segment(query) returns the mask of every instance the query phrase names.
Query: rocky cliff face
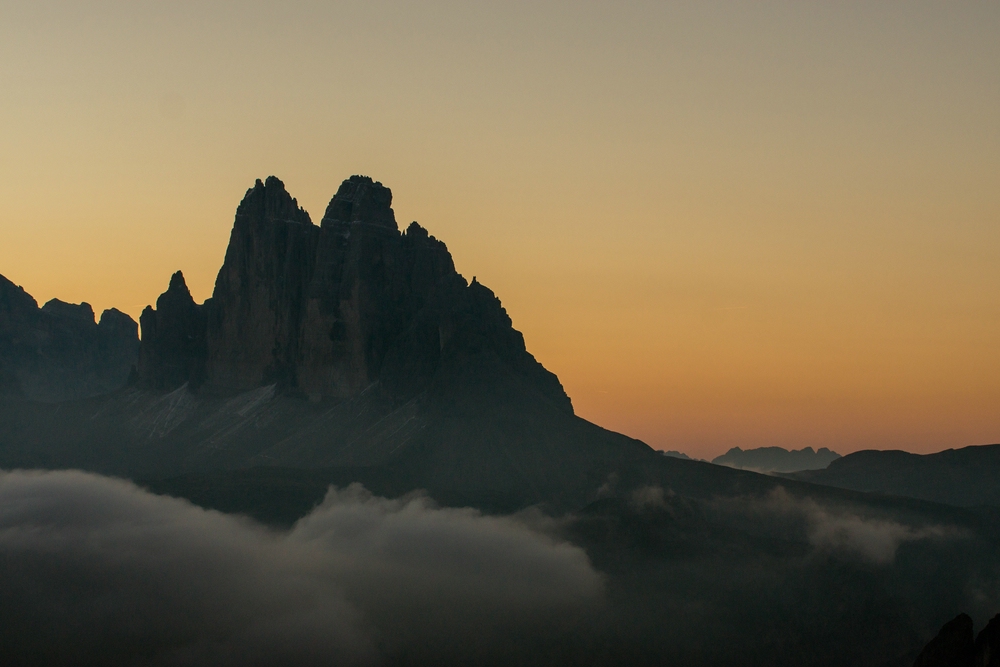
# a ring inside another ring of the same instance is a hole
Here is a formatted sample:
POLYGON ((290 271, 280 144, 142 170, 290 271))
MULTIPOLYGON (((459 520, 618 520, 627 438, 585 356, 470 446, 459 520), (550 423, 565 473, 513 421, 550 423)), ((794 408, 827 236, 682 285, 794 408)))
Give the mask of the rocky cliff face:
POLYGON ((943 626, 938 635, 927 644, 914 663, 914 667, 1000 667, 1000 615, 995 616, 983 629, 978 636, 974 635, 973 620, 964 612, 943 626))
POLYGON ((189 381, 195 388, 203 382, 205 371, 205 348, 206 328, 205 307, 195 304, 182 275, 179 270, 171 278, 167 291, 158 298, 155 310, 148 306, 139 317, 143 335, 138 364, 139 382, 147 388, 157 390, 172 390, 189 381))
POLYGON ((367 177, 354 176, 342 183, 317 227, 279 180, 273 176, 251 188, 238 207, 227 253, 211 299, 198 308, 185 291, 173 285, 142 318, 141 384, 163 390, 184 383, 237 392, 275 383, 281 391, 315 399, 349 399, 374 386, 399 404, 427 388, 448 356, 485 352, 569 413, 573 407, 557 379, 532 357, 494 294, 475 280, 470 284, 456 272, 448 249, 415 222, 400 234, 391 205, 392 191, 367 177))
POLYGON ((113 391, 125 385, 135 366, 139 345, 137 325, 129 316, 114 309, 104 311, 98 323, 92 308, 88 303, 72 304, 53 299, 39 309, 35 300, 21 288, 0 275, 0 392, 43 402, 56 402, 93 396, 113 391))

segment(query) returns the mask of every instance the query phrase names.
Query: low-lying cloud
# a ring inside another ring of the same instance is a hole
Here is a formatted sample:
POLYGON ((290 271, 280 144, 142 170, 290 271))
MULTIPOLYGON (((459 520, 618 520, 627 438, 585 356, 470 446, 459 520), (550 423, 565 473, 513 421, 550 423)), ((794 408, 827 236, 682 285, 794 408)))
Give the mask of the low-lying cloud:
POLYGON ((810 502, 803 508, 810 523, 808 535, 810 542, 816 547, 853 552, 876 564, 888 564, 894 561, 899 547, 906 542, 928 539, 941 539, 961 537, 960 531, 951 527, 933 525, 916 528, 888 520, 868 519, 852 514, 833 514, 810 502))
POLYGON ((963 532, 952 526, 933 525, 911 526, 893 520, 865 516, 846 507, 825 506, 810 498, 795 498, 783 488, 779 487, 762 500, 750 501, 751 506, 757 513, 803 521, 809 543, 819 549, 854 555, 875 564, 886 565, 893 562, 901 545, 907 542, 930 539, 952 539, 962 537, 963 532))
POLYGON ((536 531, 512 518, 487 517, 471 509, 441 509, 419 495, 397 500, 378 499, 357 486, 330 491, 322 504, 288 531, 276 532, 246 519, 199 508, 185 501, 151 494, 128 482, 76 471, 28 472, 0 473, 0 649, 9 664, 273 665, 420 663, 429 661, 486 663, 515 657, 544 635, 547 643, 600 603, 602 583, 582 550, 536 531))

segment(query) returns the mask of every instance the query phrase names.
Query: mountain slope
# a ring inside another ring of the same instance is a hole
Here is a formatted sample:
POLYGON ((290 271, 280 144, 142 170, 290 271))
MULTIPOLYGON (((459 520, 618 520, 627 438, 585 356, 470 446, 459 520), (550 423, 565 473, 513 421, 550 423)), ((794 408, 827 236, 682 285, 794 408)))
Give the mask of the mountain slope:
POLYGON ((867 450, 850 454, 832 462, 826 469, 794 473, 786 476, 798 480, 861 491, 904 496, 965 507, 987 505, 1000 506, 1000 445, 984 445, 947 450, 933 454, 921 455, 900 451, 867 450))
POLYGON ((141 315, 142 339, 135 383, 113 395, 47 407, 12 397, 0 409, 0 465, 7 467, 76 467, 135 478, 153 479, 268 466, 301 469, 374 471, 395 490, 432 489, 442 502, 511 509, 541 502, 573 507, 587 503, 623 461, 645 460, 655 454, 645 445, 577 418, 559 380, 532 357, 497 297, 487 287, 458 275, 446 246, 414 222, 400 233, 395 221, 389 189, 367 177, 354 176, 342 183, 317 227, 275 177, 255 183, 238 206, 230 241, 211 299, 195 304, 180 272, 171 277, 167 291, 141 315))

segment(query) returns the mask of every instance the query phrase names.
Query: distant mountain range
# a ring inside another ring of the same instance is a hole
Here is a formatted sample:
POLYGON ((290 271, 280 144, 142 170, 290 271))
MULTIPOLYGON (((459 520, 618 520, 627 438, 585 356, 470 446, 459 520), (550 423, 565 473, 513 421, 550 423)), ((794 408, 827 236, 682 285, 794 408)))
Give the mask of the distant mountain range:
POLYGON ((816 451, 809 447, 797 450, 789 450, 779 447, 767 447, 745 450, 734 446, 726 453, 712 460, 713 464, 765 473, 776 472, 791 472, 824 468, 841 456, 825 447, 816 451))
POLYGON ((660 452, 665 456, 673 458, 677 458, 683 460, 696 460, 682 452, 674 450, 667 450, 660 452))

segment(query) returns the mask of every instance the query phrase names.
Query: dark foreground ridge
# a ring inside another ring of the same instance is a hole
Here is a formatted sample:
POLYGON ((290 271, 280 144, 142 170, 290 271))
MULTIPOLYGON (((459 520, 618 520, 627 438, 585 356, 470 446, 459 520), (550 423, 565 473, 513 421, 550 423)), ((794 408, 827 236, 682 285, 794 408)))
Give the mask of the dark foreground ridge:
POLYGON ((936 637, 927 644, 914 663, 913 667, 1000 667, 1000 614, 992 618, 979 634, 975 637, 973 619, 963 613, 944 625, 936 637))

